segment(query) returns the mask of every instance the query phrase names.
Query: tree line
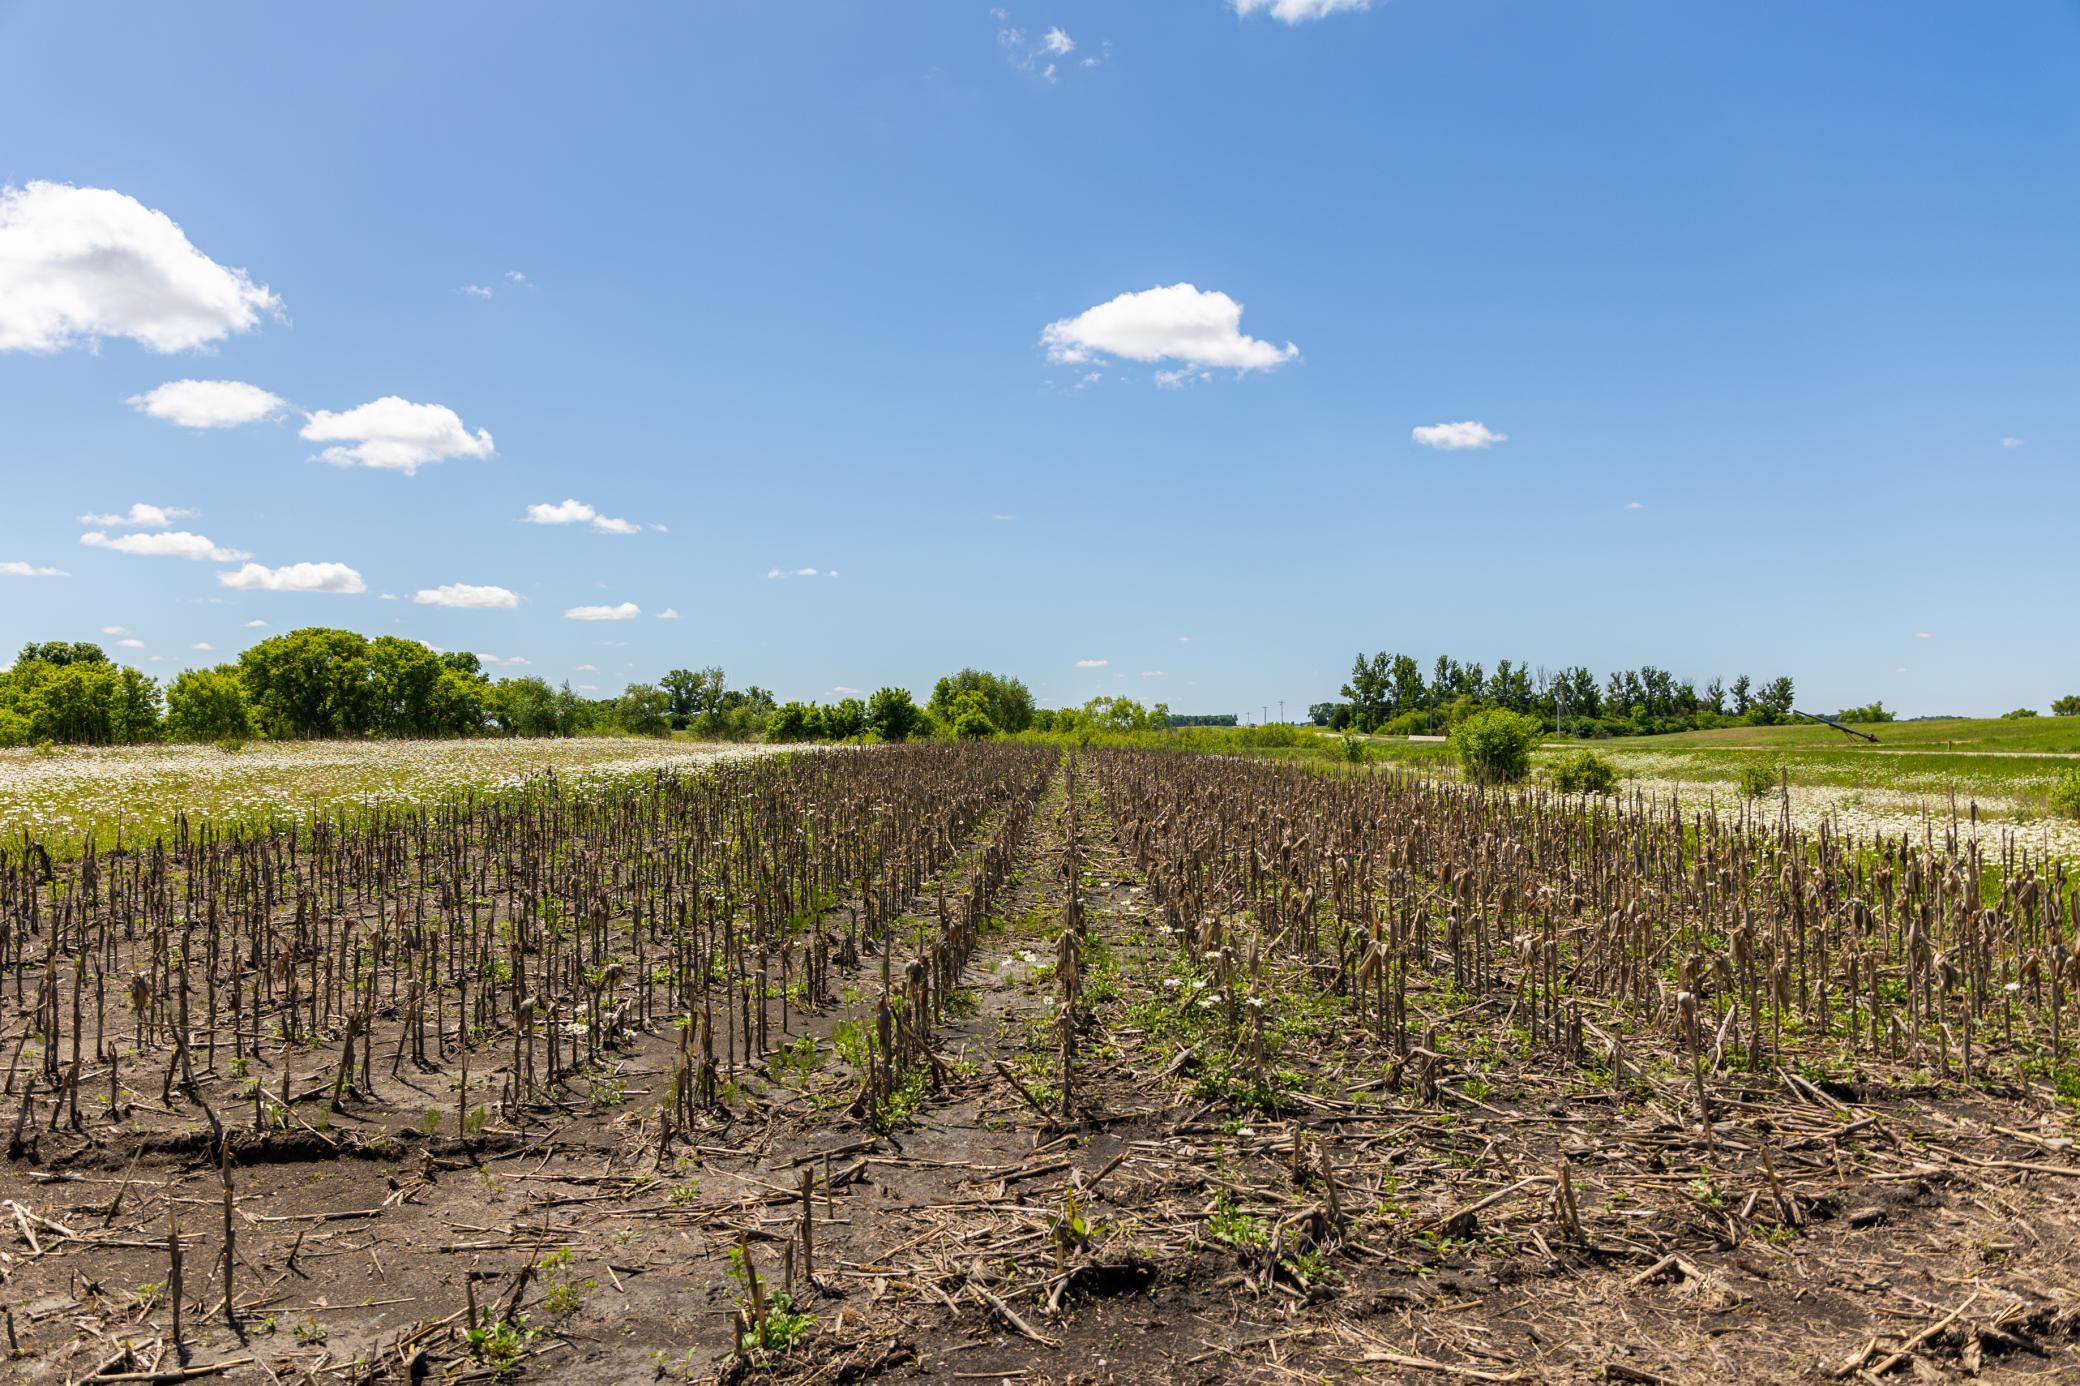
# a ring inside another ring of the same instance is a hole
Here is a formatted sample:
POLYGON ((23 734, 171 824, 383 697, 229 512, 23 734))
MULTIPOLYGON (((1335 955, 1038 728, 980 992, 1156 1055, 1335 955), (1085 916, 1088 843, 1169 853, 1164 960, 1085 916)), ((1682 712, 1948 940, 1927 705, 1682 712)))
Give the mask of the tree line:
POLYGON ((492 736, 562 737, 612 733, 653 736, 684 732, 701 739, 793 742, 997 736, 1001 734, 1156 730, 1174 724, 1166 705, 1097 697, 1079 708, 1043 710, 1019 678, 968 668, 940 679, 923 705, 904 689, 891 687, 826 703, 778 700, 762 686, 730 687, 722 668, 673 669, 654 682, 629 683, 619 695, 593 698, 533 676, 492 678, 473 653, 437 651, 415 640, 313 626, 261 640, 228 663, 183 671, 165 685, 134 668, 118 664, 93 642, 31 642, 0 675, 0 747, 48 744, 127 745, 157 742, 236 742, 248 739, 429 738, 492 736))
POLYGON ((1600 681, 1588 668, 1577 665, 1551 672, 1503 659, 1489 672, 1479 663, 1438 656, 1427 677, 1413 656, 1382 651, 1369 657, 1360 651, 1340 701, 1312 704, 1309 720, 1331 728, 1400 735, 1442 731, 1477 712, 1494 707, 1536 718, 1564 734, 1591 737, 1639 735, 1737 725, 1768 725, 1788 721, 1792 716, 1795 685, 1788 675, 1761 682, 1742 674, 1728 685, 1715 678, 1702 687, 1653 666, 1617 671, 1600 681))

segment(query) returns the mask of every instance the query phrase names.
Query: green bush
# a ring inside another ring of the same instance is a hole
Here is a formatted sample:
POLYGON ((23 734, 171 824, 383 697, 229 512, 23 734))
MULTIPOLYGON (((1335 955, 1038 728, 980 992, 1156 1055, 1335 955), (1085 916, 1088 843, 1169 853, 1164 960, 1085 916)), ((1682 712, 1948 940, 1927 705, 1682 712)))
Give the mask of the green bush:
POLYGON ((1497 708, 1474 713, 1455 723, 1449 735, 1449 746, 1467 772, 1482 783, 1501 783, 1522 780, 1529 772, 1531 750, 1544 735, 1542 723, 1535 718, 1497 708))
POLYGON ((2064 773, 2054 784, 2049 794, 2050 805, 2054 812, 2069 818, 2080 819, 2080 770, 2072 770, 2064 773))
POLYGON ((907 690, 885 686, 874 693, 867 704, 866 723, 884 742, 901 742, 920 730, 923 720, 923 710, 917 707, 907 690))
POLYGON ((1618 777, 1614 764, 1584 748, 1553 766, 1552 777, 1555 788, 1564 794, 1610 794, 1615 790, 1618 777))
POLYGON ((2039 717, 2039 713, 2036 709, 2024 707, 2015 709, 2002 714, 2002 720, 2009 720, 2039 717))
POLYGON ((1742 766, 1739 776, 1739 787, 1742 794, 1750 798, 1762 798, 1778 791, 1780 784, 1780 769, 1776 764, 1758 759, 1742 766))

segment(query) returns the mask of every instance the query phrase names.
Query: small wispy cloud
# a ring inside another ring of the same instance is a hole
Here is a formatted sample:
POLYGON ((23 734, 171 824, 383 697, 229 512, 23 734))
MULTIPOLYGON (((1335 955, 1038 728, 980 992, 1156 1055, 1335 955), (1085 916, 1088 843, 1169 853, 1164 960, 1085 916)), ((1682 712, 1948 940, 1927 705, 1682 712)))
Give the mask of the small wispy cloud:
POLYGON ((248 629, 259 629, 266 628, 268 624, 265 620, 256 618, 247 621, 244 626, 248 629))
POLYGON ((1635 501, 1631 501, 1626 504, 1624 509, 1628 511, 1639 511, 1646 508, 1643 502, 1635 501))
POLYGON ((632 535, 640 532, 641 526, 628 520, 606 516, 591 505, 572 498, 566 498, 563 502, 530 504, 527 508, 526 522, 540 525, 559 526, 584 523, 601 533, 619 535, 632 535))
POLYGON ((117 641, 116 645, 120 648, 133 649, 145 649, 145 642, 136 638, 126 638, 117 641))
POLYGON ((803 567, 788 569, 776 567, 769 569, 764 576, 768 579, 807 578, 829 577, 835 578, 840 575, 836 569, 825 570, 814 567, 803 567))
POLYGON ((675 608, 668 607, 656 614, 656 619, 665 620, 678 620, 682 618, 675 608))
POLYGON ((1164 672, 1160 670, 1144 670, 1140 672, 1140 677, 1145 679, 1150 678, 1159 678, 1164 676, 1164 672))
POLYGON ((454 583, 416 591, 414 598, 416 604, 468 609, 496 609, 517 607, 519 599, 515 593, 501 586, 454 583))
POLYGON ((250 558, 250 553, 219 545, 205 536, 184 531, 152 531, 111 536, 100 531, 90 531, 81 535, 80 544, 135 556, 174 557, 194 561, 232 562, 250 558))
POLYGON ((593 605, 573 607, 564 612, 566 619, 581 621, 615 621, 631 619, 641 615, 640 607, 632 602, 625 601, 615 605, 593 605))
POLYGON ((1370 8, 1373 0, 1231 0, 1238 17, 1246 18, 1257 13, 1265 13, 1290 26, 1344 12, 1360 12, 1370 8))
POLYGON ((1417 443, 1434 449, 1447 451, 1484 449, 1507 440, 1507 434, 1491 430, 1481 421, 1464 421, 1424 426, 1412 428, 1412 438, 1417 443))
POLYGON ((1110 661, 1102 658, 1087 658, 1076 660, 1074 667, 1081 669, 1093 669, 1107 667, 1110 661))
MULTIPOLYGON (((1058 83, 1062 74, 1061 62, 1080 49, 1077 41, 1060 25, 1048 25, 1035 40, 1026 30, 1012 24, 1010 10, 998 5, 989 12, 997 24, 996 41, 1000 51, 1015 69, 1036 74, 1050 84, 1058 83)), ((1076 62, 1073 67, 1088 70, 1102 65, 1111 55, 1111 40, 1102 40, 1096 50, 1076 62)))
POLYGON ((1922 631, 1915 634, 1916 640, 1927 640, 1932 638, 1931 632, 1922 631))
POLYGON ((39 577, 68 577, 69 573, 54 567, 40 566, 20 560, 0 560, 0 576, 32 578, 39 577))
POLYGON ((167 528, 177 519, 193 517, 198 511, 176 507, 164 507, 141 502, 131 504, 127 512, 120 514, 88 514, 78 517, 81 523, 108 528, 167 528))
POLYGON ((2003 448, 2014 449, 2025 446, 2026 439, 2015 436, 2003 436, 2000 441, 2003 448))
POLYGON ((190 645, 191 650, 202 652, 214 652, 215 646, 209 642, 196 642, 190 645))

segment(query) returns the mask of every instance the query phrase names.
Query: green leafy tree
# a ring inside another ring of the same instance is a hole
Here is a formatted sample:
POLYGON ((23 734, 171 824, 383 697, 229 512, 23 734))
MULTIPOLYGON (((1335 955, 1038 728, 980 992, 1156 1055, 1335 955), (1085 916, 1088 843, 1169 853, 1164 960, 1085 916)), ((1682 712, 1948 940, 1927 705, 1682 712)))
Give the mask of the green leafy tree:
POLYGON ((891 687, 883 687, 875 692, 868 701, 866 715, 868 726, 885 742, 903 742, 920 730, 923 720, 923 711, 916 704, 907 690, 891 687))
POLYGON ((659 686, 643 683, 631 683, 615 703, 613 715, 615 726, 630 735, 660 736, 667 734, 671 728, 669 714, 670 698, 659 686))
POLYGON ((983 712, 995 730, 1011 733, 1027 730, 1032 724, 1034 705, 1029 688, 1018 678, 963 667, 958 673, 938 679, 927 707, 936 719, 950 726, 957 726, 959 701, 962 694, 977 693, 983 698, 983 712))
POLYGON ((485 714, 494 729, 503 735, 537 737, 571 735, 572 727, 566 726, 560 714, 557 695, 544 680, 534 677, 521 677, 497 681, 484 693, 485 714))
POLYGON ((259 726, 271 736, 287 738, 316 738, 365 735, 374 725, 376 705, 368 640, 354 632, 313 626, 261 641, 240 654, 237 667, 259 726))
POLYGON ((0 728, 0 742, 22 744, 47 740, 60 743, 96 745, 136 744, 158 738, 163 701, 157 684, 137 670, 103 661, 79 660, 57 663, 39 658, 20 662, 0 678, 0 710, 7 714, 0 728))
POLYGON ((946 719, 956 737, 965 740, 986 739, 996 734, 998 728, 991 718, 989 701, 981 690, 971 689, 962 691, 954 696, 946 719))
POLYGON ((824 733, 824 724, 821 710, 812 703, 789 701, 775 709, 766 722, 766 740, 773 742, 801 742, 821 739, 824 733))
POLYGON ((859 737, 867 728, 866 706, 859 698, 848 696, 823 709, 823 732, 825 737, 832 740, 843 740, 859 737))
POLYGON ((718 710, 726 687, 724 673, 720 667, 709 667, 701 670, 675 669, 667 673, 659 682, 669 697, 669 715, 675 728, 684 728, 696 717, 718 710))
POLYGON ((47 641, 27 643, 17 657, 17 665, 34 661, 47 664, 55 668, 78 664, 106 664, 110 662, 102 647, 92 642, 47 641))
POLYGON ((2080 717, 2080 693, 2054 699, 2051 704, 2052 715, 2056 717, 2080 717))
POLYGON ((176 677, 166 693, 166 731, 173 740, 211 743, 228 738, 244 738, 253 734, 253 718, 237 668, 227 665, 209 669, 187 670, 176 677))
POLYGON ((386 736, 399 737, 434 735, 439 730, 434 712, 435 691, 447 667, 440 656, 420 642, 386 635, 368 643, 368 724, 358 729, 386 736))

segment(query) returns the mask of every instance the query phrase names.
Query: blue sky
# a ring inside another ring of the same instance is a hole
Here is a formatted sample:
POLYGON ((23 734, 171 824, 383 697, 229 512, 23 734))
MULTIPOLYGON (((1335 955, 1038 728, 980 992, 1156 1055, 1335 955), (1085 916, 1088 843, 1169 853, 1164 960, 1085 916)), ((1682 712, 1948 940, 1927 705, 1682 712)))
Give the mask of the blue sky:
POLYGON ((0 4, 0 186, 0 565, 0 642, 92 636, 160 675, 300 624, 337 624, 528 661, 503 667, 609 691, 674 666, 712 664, 796 698, 930 680, 965 663, 1019 673, 1049 705, 1120 692, 1188 711, 1246 711, 1332 696, 1356 650, 1797 677, 1804 707, 1880 698, 1911 713, 1999 711, 2073 691, 2080 197, 2080 8, 2059 3, 1674 6, 1657 3, 1279 5, 967 5, 132 7, 0 4), (513 605, 455 608, 415 598, 456 586, 503 590, 513 605), (256 393, 155 395, 180 380, 242 382, 256 393), (195 512, 117 527, 135 502, 195 512), (115 250, 84 258, 81 225, 115 250))

